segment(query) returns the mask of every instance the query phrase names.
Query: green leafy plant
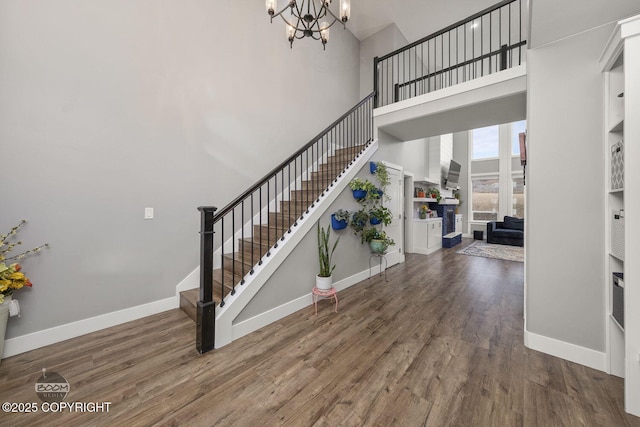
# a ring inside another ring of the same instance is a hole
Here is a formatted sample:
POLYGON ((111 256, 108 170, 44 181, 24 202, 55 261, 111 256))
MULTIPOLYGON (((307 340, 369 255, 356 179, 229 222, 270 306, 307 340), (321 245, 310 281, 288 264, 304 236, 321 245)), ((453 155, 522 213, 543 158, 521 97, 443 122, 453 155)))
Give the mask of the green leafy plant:
POLYGON ((341 209, 338 209, 334 214, 334 218, 338 221, 345 221, 348 223, 350 219, 351 215, 349 211, 341 209))
POLYGON ((329 245, 330 235, 330 227, 327 227, 326 231, 318 223, 317 228, 319 261, 320 269, 319 277, 330 277, 336 266, 332 264, 332 257, 339 241, 339 236, 335 241, 330 250, 330 243, 329 245))
POLYGON ((373 228, 369 228, 363 232, 364 240, 369 243, 374 240, 382 241, 386 246, 395 245, 395 241, 392 239, 387 237, 386 232, 373 228))
POLYGON ((376 169, 374 174, 378 181, 379 181, 381 188, 386 188, 390 184, 390 180, 388 172, 386 165, 382 162, 377 162, 376 165, 376 169))
MULTIPOLYGON (((350 225, 356 235, 360 235, 362 238, 361 234, 364 229, 367 228, 370 218, 369 213, 365 209, 361 209, 361 210, 354 212, 351 218, 350 225)), ((364 240, 361 241, 364 242, 364 240)))
POLYGON ((381 205, 377 205, 372 209, 370 210, 369 214, 371 218, 376 218, 380 220, 386 227, 391 223, 393 218, 392 213, 389 209, 381 205))
POLYGON ((432 198, 435 198, 438 203, 440 202, 442 197, 441 196, 440 190, 436 188, 431 188, 427 191, 428 195, 432 198))
POLYGON ((369 192, 377 190, 376 186, 371 182, 369 180, 365 180, 360 178, 354 178, 351 182, 350 180, 349 186, 351 190, 361 190, 369 192))

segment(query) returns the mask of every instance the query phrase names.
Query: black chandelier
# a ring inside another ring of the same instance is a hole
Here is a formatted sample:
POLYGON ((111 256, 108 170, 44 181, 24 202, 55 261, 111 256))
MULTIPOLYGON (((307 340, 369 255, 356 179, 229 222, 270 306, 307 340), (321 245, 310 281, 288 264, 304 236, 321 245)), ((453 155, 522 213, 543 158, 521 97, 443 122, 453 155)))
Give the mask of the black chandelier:
POLYGON ((286 24, 286 33, 292 49, 294 39, 301 39, 305 37, 310 37, 316 40, 321 40, 324 48, 329 39, 329 28, 339 21, 340 21, 345 29, 350 15, 350 0, 339 0, 340 6, 339 18, 330 9, 331 0, 288 0, 288 4, 281 10, 277 13, 277 0, 266 0, 266 8, 271 18, 271 23, 274 17, 280 16, 286 24), (289 17, 285 17, 284 13, 288 8, 291 12, 289 17))

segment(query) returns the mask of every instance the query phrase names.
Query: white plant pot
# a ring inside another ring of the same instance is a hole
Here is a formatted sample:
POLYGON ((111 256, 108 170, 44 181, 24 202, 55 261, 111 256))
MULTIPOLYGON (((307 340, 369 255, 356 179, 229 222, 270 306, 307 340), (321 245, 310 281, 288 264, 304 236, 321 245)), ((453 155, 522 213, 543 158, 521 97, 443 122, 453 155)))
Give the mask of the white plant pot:
POLYGON ((316 278, 316 287, 321 290, 328 290, 332 288, 332 276, 326 277, 322 277, 317 275, 316 278))

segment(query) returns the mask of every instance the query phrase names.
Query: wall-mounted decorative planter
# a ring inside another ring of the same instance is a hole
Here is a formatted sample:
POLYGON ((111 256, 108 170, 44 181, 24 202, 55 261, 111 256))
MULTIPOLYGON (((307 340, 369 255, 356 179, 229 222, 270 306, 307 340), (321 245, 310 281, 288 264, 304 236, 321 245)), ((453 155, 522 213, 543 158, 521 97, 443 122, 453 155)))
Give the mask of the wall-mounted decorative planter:
POLYGON ((373 225, 377 225, 381 223, 382 222, 381 219, 377 218, 372 216, 370 219, 370 223, 373 225))
POLYGON ((360 200, 365 198, 367 194, 367 191, 363 190, 352 190, 354 198, 360 200))
POLYGON ((331 214, 331 220, 332 228, 335 230, 341 230, 346 228, 347 226, 347 221, 343 220, 338 220, 335 218, 335 214, 331 214))
POLYGON ((370 162, 370 173, 373 174, 376 172, 377 168, 377 163, 375 162, 370 162))

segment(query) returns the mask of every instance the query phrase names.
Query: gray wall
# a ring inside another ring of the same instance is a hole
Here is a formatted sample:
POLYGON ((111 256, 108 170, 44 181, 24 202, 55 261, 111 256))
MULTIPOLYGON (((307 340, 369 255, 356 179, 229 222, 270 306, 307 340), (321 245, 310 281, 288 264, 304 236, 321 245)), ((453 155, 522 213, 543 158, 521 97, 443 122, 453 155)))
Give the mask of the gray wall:
POLYGON ((527 328, 531 332, 599 351, 605 350, 603 264, 603 219, 604 169, 602 146, 602 77, 597 60, 613 28, 607 25, 530 51, 528 62, 529 70, 528 112, 527 221, 527 308, 527 328))
POLYGON ((363 98, 373 91, 373 59, 377 56, 382 56, 387 54, 408 44, 407 40, 402 34, 395 24, 391 24, 362 41, 360 51, 360 98, 363 98))
POLYGON ((176 285, 198 265, 199 205, 223 206, 357 102, 359 82, 359 41, 348 31, 335 30, 325 52, 318 41, 300 40, 290 49, 280 20, 270 24, 262 3, 226 0, 211 2, 76 1, 32 2, 5 0, 0 5, 3 35, 0 39, 0 136, 3 154, 0 232, 5 232, 22 217, 30 221, 18 237, 29 247, 48 241, 50 249, 23 264, 35 287, 18 292, 24 315, 10 320, 7 338, 12 337, 174 296, 176 285), (143 220, 144 207, 155 207, 154 220, 143 220))

